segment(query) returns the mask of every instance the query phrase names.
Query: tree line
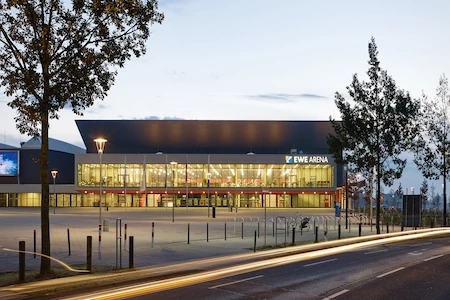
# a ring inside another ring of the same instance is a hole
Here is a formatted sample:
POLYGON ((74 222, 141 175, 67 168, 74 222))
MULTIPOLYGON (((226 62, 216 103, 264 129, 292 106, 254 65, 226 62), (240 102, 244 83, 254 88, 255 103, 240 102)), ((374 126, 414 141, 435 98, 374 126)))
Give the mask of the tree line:
MULTIPOLYGON (((369 66, 367 73, 368 81, 361 81, 355 73, 350 85, 346 87, 348 97, 336 91, 335 98, 335 103, 340 113, 341 121, 330 118, 335 133, 328 136, 327 143, 337 162, 346 165, 348 169, 355 173, 359 174, 371 184, 373 177, 376 193, 376 223, 377 233, 380 234, 380 213, 382 198, 382 183, 386 186, 392 186, 394 179, 400 179, 406 164, 406 158, 402 158, 402 154, 409 152, 414 153, 414 162, 425 178, 436 180, 442 179, 443 185, 443 199, 447 199, 446 194, 446 181, 449 174, 450 134, 450 100, 448 80, 444 74, 440 77, 435 97, 428 99, 427 95, 423 94, 417 99, 411 97, 408 92, 398 88, 394 80, 387 71, 381 68, 375 39, 373 36, 368 44, 369 66)), ((446 201, 443 201, 443 212, 444 226, 446 226, 447 213, 446 201)), ((422 185, 421 192, 423 196, 428 195, 423 191, 429 188, 422 185)), ((395 194, 404 196, 400 186, 395 194)), ((366 196, 372 197, 372 186, 366 196)))

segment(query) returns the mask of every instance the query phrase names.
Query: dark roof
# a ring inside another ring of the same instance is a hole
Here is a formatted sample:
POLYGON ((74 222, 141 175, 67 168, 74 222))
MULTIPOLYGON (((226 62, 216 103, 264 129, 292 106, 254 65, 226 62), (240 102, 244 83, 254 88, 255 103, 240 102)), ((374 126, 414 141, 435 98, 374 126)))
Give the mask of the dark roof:
POLYGON ((289 154, 292 148, 305 153, 328 153, 328 147, 326 140, 327 134, 334 132, 330 121, 243 121, 229 120, 225 121, 207 120, 77 120, 76 122, 88 153, 97 153, 96 147, 93 140, 100 137, 108 139, 104 153, 154 153, 158 152, 169 153, 241 154, 251 152, 258 154, 289 154))
POLYGON ((0 150, 18 150, 18 148, 16 147, 1 143, 0 144, 0 150))
MULTIPOLYGON (((83 149, 74 145, 55 139, 51 138, 48 139, 49 145, 49 150, 59 151, 62 152, 74 154, 83 154, 87 152, 83 149)), ((41 137, 34 137, 22 145, 21 149, 41 149, 41 137)))

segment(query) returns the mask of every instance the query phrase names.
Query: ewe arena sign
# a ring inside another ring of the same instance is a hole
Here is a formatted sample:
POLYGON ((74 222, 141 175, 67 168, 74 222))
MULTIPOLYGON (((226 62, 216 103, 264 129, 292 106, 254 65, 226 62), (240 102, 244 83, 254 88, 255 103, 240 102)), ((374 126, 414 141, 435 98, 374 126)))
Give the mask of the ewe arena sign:
POLYGON ((290 155, 292 156, 287 156, 286 155, 285 160, 287 164, 314 164, 312 163, 319 164, 328 164, 330 159, 326 156, 310 155, 293 155, 295 156, 290 155))

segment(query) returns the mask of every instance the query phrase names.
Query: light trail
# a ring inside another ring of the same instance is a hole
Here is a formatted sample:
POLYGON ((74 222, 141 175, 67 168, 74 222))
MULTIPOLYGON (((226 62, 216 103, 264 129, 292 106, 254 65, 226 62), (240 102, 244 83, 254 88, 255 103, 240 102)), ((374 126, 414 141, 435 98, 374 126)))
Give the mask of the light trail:
POLYGON ((90 271, 89 270, 75 269, 74 269, 65 263, 57 259, 47 255, 41 253, 37 253, 35 252, 18 250, 6 248, 2 248, 2 250, 10 252, 15 252, 29 254, 35 254, 41 256, 46 257, 56 262, 61 265, 68 270, 73 272, 84 273, 90 273, 90 271))
POLYGON ((285 265, 293 263, 322 257, 345 252, 351 250, 365 248, 377 245, 404 241, 436 236, 450 233, 450 227, 449 229, 433 230, 427 230, 426 232, 416 233, 409 235, 400 235, 392 237, 370 241, 365 241, 360 243, 340 246, 332 248, 323 249, 305 253, 295 254, 290 256, 278 257, 261 261, 248 263, 239 266, 227 267, 221 269, 202 272, 197 274, 184 276, 146 283, 139 284, 121 288, 116 288, 96 293, 66 298, 66 300, 79 300, 84 299, 89 300, 124 299, 163 291, 201 283, 215 280, 259 270, 285 265))

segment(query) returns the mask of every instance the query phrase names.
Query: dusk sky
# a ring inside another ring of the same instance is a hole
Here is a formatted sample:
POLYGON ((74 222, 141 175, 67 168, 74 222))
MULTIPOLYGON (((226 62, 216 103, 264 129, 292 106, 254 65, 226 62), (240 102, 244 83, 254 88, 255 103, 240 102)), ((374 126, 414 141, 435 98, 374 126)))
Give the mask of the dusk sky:
MULTIPOLYGON (((334 102, 334 95, 336 91, 344 94, 355 73, 362 79, 367 79, 368 43, 372 35, 376 39, 382 68, 387 70, 400 88, 409 92, 413 98, 419 98, 423 92, 433 99, 440 75, 450 73, 449 1, 363 1, 241 0, 160 0, 160 10, 166 14, 162 25, 153 25, 146 56, 129 61, 119 72, 115 84, 104 101, 99 101, 85 112, 83 117, 76 116, 69 110, 61 112, 60 119, 51 121, 50 137, 85 148, 74 120, 79 119, 155 119, 174 118, 198 120, 328 120, 330 116, 336 119, 340 118, 334 102)), ((6 105, 9 100, 2 92, 0 96, 1 122, 0 142, 17 147, 21 141, 27 141, 29 137, 19 135, 14 122, 15 112, 6 105)), ((404 187, 415 186, 417 192, 423 180, 412 162, 407 165, 403 178, 394 184, 393 189, 401 182, 404 187)), ((436 192, 442 193, 441 183, 437 182, 436 192)))

